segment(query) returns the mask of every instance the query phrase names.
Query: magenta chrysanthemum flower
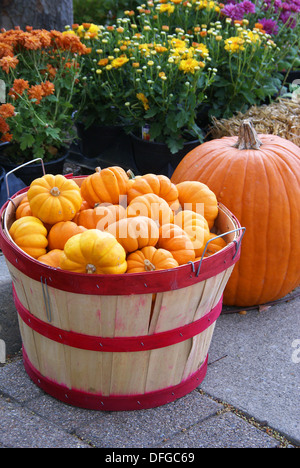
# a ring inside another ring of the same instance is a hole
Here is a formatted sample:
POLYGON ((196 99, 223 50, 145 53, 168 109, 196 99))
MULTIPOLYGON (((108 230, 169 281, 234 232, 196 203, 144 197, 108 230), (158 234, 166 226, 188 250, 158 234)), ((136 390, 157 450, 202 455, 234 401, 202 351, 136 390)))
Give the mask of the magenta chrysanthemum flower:
POLYGON ((245 0, 239 4, 239 6, 245 14, 251 14, 255 13, 255 4, 254 4, 249 0, 245 0))
POLYGON ((244 16, 244 15, 248 14, 255 13, 255 5, 249 0, 244 0, 243 2, 239 3, 233 3, 233 2, 226 4, 222 10, 222 13, 230 18, 234 20, 242 20, 244 16))
POLYGON ((260 19, 259 21, 263 26, 264 31, 269 34, 276 35, 278 32, 278 25, 276 21, 275 20, 263 18, 264 19, 260 19))

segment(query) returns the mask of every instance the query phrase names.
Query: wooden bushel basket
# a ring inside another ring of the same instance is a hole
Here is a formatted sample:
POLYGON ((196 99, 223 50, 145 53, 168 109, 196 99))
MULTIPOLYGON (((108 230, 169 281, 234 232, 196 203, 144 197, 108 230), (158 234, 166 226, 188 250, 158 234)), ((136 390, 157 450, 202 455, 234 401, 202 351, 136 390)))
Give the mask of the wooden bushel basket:
MULTIPOLYGON (((92 275, 73 273, 49 267, 28 256, 10 238, 8 230, 15 218, 15 209, 27 192, 27 188, 14 195, 1 209, 0 245, 12 278, 15 304, 17 309, 23 346, 23 358, 26 371, 33 381, 47 393, 68 404, 89 409, 115 411, 156 407, 173 401, 189 393, 201 383, 206 375, 208 352, 217 318, 221 312, 223 291, 240 253, 240 245, 244 231, 235 217, 223 206, 219 204, 219 214, 215 224, 216 234, 223 235, 228 245, 216 254, 198 261, 169 270, 117 275, 92 275)), ((73 178, 79 185, 82 178, 73 178)))

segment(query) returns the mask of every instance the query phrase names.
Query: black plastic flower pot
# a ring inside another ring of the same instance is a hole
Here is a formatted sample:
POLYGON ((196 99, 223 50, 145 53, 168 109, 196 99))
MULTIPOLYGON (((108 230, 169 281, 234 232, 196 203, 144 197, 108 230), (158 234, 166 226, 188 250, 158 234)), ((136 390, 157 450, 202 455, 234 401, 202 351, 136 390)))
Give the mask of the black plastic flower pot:
POLYGON ((7 173, 15 169, 14 175, 19 178, 28 186, 29 186, 34 179, 44 176, 43 167, 44 164, 45 173, 54 174, 62 174, 63 172, 64 163, 68 155, 67 149, 63 155, 56 159, 48 162, 43 162, 43 166, 41 162, 37 162, 24 166, 20 165, 20 166, 5 160, 5 151, 8 145, 0 145, 0 151, 1 165, 7 173))
POLYGON ((134 160, 137 168, 141 174, 152 173, 165 175, 169 177, 173 174, 174 170, 186 154, 200 144, 199 140, 195 140, 186 142, 181 150, 174 154, 170 150, 166 144, 149 141, 140 138, 133 134, 130 134, 134 160))

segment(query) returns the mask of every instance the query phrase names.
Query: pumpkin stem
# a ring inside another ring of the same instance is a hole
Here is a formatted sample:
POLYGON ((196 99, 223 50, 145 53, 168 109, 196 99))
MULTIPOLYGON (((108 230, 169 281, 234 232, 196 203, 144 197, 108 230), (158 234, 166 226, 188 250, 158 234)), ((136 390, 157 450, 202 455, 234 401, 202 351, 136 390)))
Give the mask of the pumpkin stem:
POLYGON ((60 191, 58 187, 53 187, 50 191, 50 193, 51 195, 56 197, 60 195, 60 191))
POLYGON ((239 133, 238 140, 233 146, 238 149, 241 150, 250 149, 259 150, 262 143, 259 139, 258 136, 250 119, 248 119, 243 121, 239 129, 239 133))
POLYGON ((86 267, 86 273, 88 274, 92 274, 96 272, 96 267, 92 264, 87 264, 86 267))
POLYGON ((96 167, 95 170, 96 174, 97 172, 100 173, 101 171, 101 167, 96 167))
POLYGON ((154 267, 156 266, 154 265, 147 259, 145 259, 144 262, 145 271, 153 271, 157 268, 154 267))
POLYGON ((132 170, 128 169, 126 173, 129 179, 135 179, 135 176, 132 170))

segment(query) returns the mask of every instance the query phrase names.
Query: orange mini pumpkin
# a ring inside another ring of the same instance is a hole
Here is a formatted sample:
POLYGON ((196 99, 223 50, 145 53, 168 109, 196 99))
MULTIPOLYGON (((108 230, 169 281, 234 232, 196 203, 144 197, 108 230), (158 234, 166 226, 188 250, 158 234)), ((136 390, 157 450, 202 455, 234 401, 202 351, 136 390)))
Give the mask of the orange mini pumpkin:
POLYGON ((144 216, 136 216, 138 217, 124 218, 116 222, 111 224, 107 227, 106 231, 114 235, 118 241, 124 248, 127 253, 140 249, 147 246, 155 246, 159 237, 159 229, 154 220, 144 216))
POLYGON ((52 226, 48 234, 48 250, 58 249, 63 250, 66 243, 69 238, 86 230, 86 228, 82 226, 78 226, 75 222, 71 221, 62 221, 52 226))
POLYGON ((77 224, 85 227, 88 229, 96 229, 105 230, 108 226, 108 225, 121 219, 125 217, 126 213, 125 208, 121 205, 114 205, 105 203, 97 205, 93 208, 91 208, 78 212, 75 217, 74 220, 77 224))
POLYGON ((82 198, 88 202, 93 208, 96 203, 102 203, 121 204, 122 200, 127 193, 127 188, 128 176, 122 168, 117 166, 113 166, 103 169, 97 168, 95 173, 92 174, 85 178, 81 185, 81 190, 82 198))
POLYGON ((152 246, 147 246, 128 255, 127 260, 127 273, 135 273, 149 271, 159 270, 163 270, 178 267, 178 262, 174 258, 170 252, 164 249, 158 249, 152 246))
POLYGON ((195 212, 199 213, 204 216, 208 223, 210 229, 212 228, 215 220, 218 214, 218 206, 217 199, 213 191, 209 189, 207 185, 202 183, 198 181, 184 181, 176 184, 178 191, 178 197, 182 210, 191 210, 195 212))
POLYGON ((175 211, 177 210, 179 205, 178 196, 178 191, 176 185, 172 183, 170 179, 166 176, 162 175, 150 174, 146 174, 136 178, 131 181, 127 196, 128 198, 128 204, 135 198, 139 196, 144 195, 148 193, 153 193, 166 200, 169 205, 175 211))
POLYGON ((201 249, 198 251, 196 256, 198 257, 197 259, 201 258, 204 251, 205 250, 204 256, 210 256, 218 252, 222 249, 226 247, 227 244, 223 237, 216 237, 217 235, 213 233, 210 233, 208 239, 201 249))
POLYGON ((169 223, 161 226, 159 233, 159 239, 157 245, 160 249, 161 248, 168 250, 173 256, 180 266, 190 261, 195 261, 195 252, 193 244, 190 238, 186 232, 179 226, 175 224, 169 223))
POLYGON ((19 205, 16 210, 15 217, 16 215, 16 219, 18 219, 25 216, 32 216, 32 212, 30 206, 27 195, 21 200, 21 201, 19 205))
POLYGON ((54 249, 36 259, 42 263, 55 268, 60 268, 60 262, 62 257, 63 251, 64 250, 56 249, 54 249))
POLYGON ((127 217, 144 216, 148 217, 156 221, 158 225, 173 222, 174 215, 172 210, 168 204, 166 200, 153 193, 146 193, 146 194, 134 198, 128 206, 126 211, 127 217))

